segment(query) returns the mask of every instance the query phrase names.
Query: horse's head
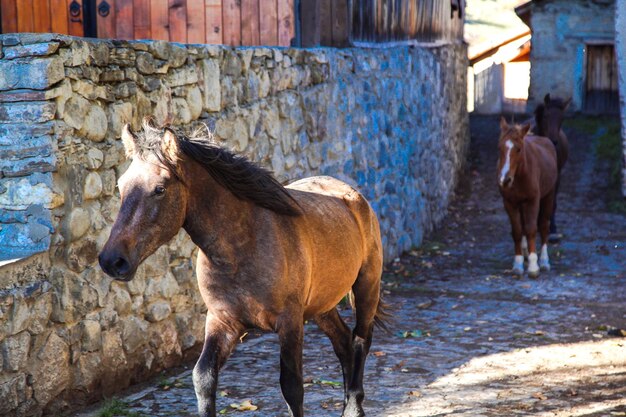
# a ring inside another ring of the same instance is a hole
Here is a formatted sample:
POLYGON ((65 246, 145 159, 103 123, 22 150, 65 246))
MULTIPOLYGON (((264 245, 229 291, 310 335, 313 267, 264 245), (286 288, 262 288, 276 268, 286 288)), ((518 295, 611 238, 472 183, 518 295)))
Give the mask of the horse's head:
POLYGON ((99 256, 99 262, 103 271, 114 278, 127 281, 131 279, 141 262, 174 236, 183 225, 188 197, 188 191, 177 170, 179 151, 177 137, 170 129, 156 129, 148 123, 144 123, 144 133, 134 134, 127 124, 123 129, 122 138, 126 154, 132 161, 126 172, 119 178, 118 185, 121 198, 121 208, 111 231, 109 238, 99 256))
POLYGON ((558 98, 551 98, 549 92, 544 98, 544 102, 537 107, 535 111, 535 118, 537 126, 537 132, 539 135, 549 137, 554 143, 558 140, 565 112, 571 102, 571 98, 565 100, 558 98))
POLYGON ((502 116, 500 123, 500 127, 501 131, 499 140, 498 181, 500 187, 505 188, 513 185, 516 173, 523 160, 523 156, 524 138, 530 129, 530 124, 520 125, 509 125, 502 116))

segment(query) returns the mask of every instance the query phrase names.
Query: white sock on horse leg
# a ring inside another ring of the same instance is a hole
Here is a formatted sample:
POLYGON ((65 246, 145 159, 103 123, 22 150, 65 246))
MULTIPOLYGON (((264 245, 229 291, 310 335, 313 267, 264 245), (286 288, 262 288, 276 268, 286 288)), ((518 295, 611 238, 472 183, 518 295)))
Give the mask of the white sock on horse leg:
POLYGON ((528 246, 527 239, 524 235, 522 238, 521 244, 522 248, 522 253, 524 257, 528 257, 528 246))
POLYGON ((514 259, 513 270, 514 273, 519 274, 523 274, 524 268, 524 257, 521 255, 516 255, 514 259))
POLYGON ((537 254, 534 252, 529 254, 528 259, 528 272, 533 273, 538 272, 539 268, 537 260, 538 259, 537 254))

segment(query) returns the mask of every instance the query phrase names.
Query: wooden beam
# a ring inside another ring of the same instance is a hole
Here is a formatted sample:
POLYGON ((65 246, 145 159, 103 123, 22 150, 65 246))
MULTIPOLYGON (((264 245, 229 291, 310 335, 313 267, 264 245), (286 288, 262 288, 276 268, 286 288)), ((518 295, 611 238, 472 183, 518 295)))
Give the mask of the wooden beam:
POLYGON ((206 36, 206 43, 213 44, 223 44, 222 2, 221 0, 206 0, 205 5, 205 14, 206 36))
POLYGON ((223 0, 223 40, 224 44, 232 46, 241 46, 241 11, 240 0, 223 0))
POLYGON ((260 45, 274 46, 278 45, 278 28, 277 0, 262 0, 262 7, 260 7, 260 14, 259 18, 260 24, 260 45))
POLYGON ((291 45, 291 41, 295 36, 295 25, 294 0, 277 0, 278 24, 278 45, 287 47, 291 45))
POLYGON ((169 0, 168 6, 169 8, 169 41, 174 42, 187 43, 187 17, 186 0, 169 0))
POLYGON ((116 38, 121 39, 133 39, 134 35, 134 31, 133 0, 116 0, 115 7, 115 16, 116 38))
POLYGON ((82 6, 83 0, 77 0, 80 6, 80 13, 76 16, 72 16, 69 10, 70 5, 72 4, 73 0, 68 0, 66 5, 68 16, 68 33, 73 36, 77 36, 82 37, 84 34, 84 25, 83 27, 84 16, 82 6))
POLYGON ((331 0, 332 8, 332 46, 337 47, 348 47, 351 43, 351 10, 349 9, 350 1, 348 0, 331 0))
POLYGON ((16 0, 17 16, 17 32, 33 32, 34 30, 33 8, 33 4, 32 0, 16 0))
POLYGON ((35 32, 43 33, 47 33, 52 32, 51 19, 50 0, 33 0, 33 24, 35 32))
POLYGON ((117 37, 116 32, 116 10, 115 4, 116 0, 107 0, 110 6, 109 13, 107 16, 101 16, 98 12, 96 17, 97 21, 97 34, 98 38, 113 39, 117 37))
POLYGON ((151 7, 150 0, 134 0, 133 3, 134 38, 135 39, 150 39, 152 34, 151 27, 151 18, 150 11, 151 7))
POLYGON ((152 0, 151 3, 150 13, 151 27, 151 38, 159 40, 169 40, 169 17, 168 0, 152 0))
MULTIPOLYGON (((51 29, 53 33, 69 34, 69 29, 68 25, 69 21, 67 4, 65 0, 50 0, 50 9, 55 12, 51 14, 51 29)), ((4 13, 4 7, 3 10, 4 13)), ((4 23, 3 26, 4 29, 4 23)))
MULTIPOLYGON (((3 33, 13 33, 17 32, 17 24, 18 20, 17 13, 17 6, 15 0, 1 0, 0 5, 2 13, 2 29, 3 33)), ((62 1, 65 3, 65 0, 62 1)))
POLYGON ((241 0, 241 19, 242 45, 251 46, 260 45, 260 15, 259 0, 241 0))
POLYGON ((300 18, 301 38, 301 47, 315 47, 320 45, 320 30, 321 16, 320 14, 321 0, 301 0, 300 18))
POLYGON ((187 42, 192 43, 201 44, 205 43, 206 36, 205 13, 205 5, 203 0, 191 0, 187 2, 187 42))

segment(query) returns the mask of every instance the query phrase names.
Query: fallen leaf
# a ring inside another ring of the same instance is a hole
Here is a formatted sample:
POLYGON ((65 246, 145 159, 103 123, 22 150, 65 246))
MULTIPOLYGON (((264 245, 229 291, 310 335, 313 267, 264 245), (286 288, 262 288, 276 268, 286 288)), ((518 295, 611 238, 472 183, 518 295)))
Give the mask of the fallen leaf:
POLYGON ((382 351, 377 351, 373 352, 373 355, 377 357, 381 357, 386 355, 386 353, 382 351))
POLYGON ((543 393, 539 392, 532 394, 532 398, 533 397, 542 401, 545 400, 547 400, 547 398, 543 393))
POLYGON ((417 305, 417 308, 422 309, 426 309, 432 306, 435 303, 431 300, 424 302, 417 305))
POLYGON ((416 390, 413 390, 408 393, 409 396, 420 397, 422 396, 421 392, 416 390))
POLYGON ((250 400, 245 400, 238 404, 234 403, 230 404, 230 407, 239 411, 254 411, 258 409, 258 406, 252 404, 250 400))

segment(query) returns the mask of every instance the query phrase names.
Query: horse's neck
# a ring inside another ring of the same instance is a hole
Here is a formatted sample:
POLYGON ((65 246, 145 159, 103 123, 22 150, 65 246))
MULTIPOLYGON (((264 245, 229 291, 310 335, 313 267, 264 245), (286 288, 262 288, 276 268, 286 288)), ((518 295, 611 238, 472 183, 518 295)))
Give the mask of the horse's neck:
POLYGON ((213 179, 206 170, 198 165, 197 169, 191 170, 187 177, 190 190, 189 200, 186 217, 183 227, 190 236, 193 242, 206 254, 220 252, 230 252, 250 240, 252 233, 254 216, 252 203, 239 199, 213 179))

